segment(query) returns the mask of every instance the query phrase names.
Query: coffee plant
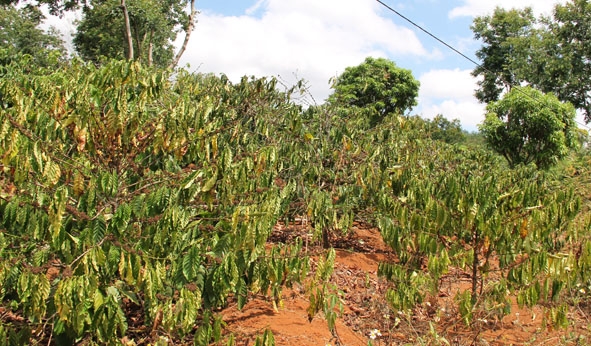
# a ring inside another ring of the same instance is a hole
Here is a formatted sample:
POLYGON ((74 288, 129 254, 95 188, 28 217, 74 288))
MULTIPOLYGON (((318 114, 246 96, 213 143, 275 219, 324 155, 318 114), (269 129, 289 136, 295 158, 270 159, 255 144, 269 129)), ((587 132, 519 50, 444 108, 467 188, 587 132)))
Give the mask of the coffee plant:
POLYGON ((302 243, 266 248, 267 239, 296 189, 292 183, 279 186, 275 181, 280 172, 279 147, 272 142, 267 122, 298 110, 284 93, 276 92, 273 80, 246 80, 234 86, 224 77, 190 75, 181 71, 172 77, 162 70, 149 70, 134 62, 112 62, 99 68, 74 61, 69 67, 55 71, 22 72, 27 66, 13 64, 3 68, 0 84, 2 115, 0 122, 1 192, 0 199, 0 294, 3 307, 19 317, 1 321, 0 336, 14 345, 28 344, 30 338, 54 340, 57 344, 72 344, 83 340, 114 345, 125 335, 143 330, 152 337, 163 336, 179 340, 194 338, 196 345, 220 339, 220 322, 213 312, 233 298, 241 309, 252 294, 270 294, 278 305, 283 287, 301 279, 307 274, 308 260, 300 254, 302 243))
POLYGON ((425 299, 425 292, 437 293, 441 279, 451 267, 461 268, 470 274, 471 291, 458 294, 459 309, 465 320, 470 323, 475 307, 481 307, 490 315, 501 317, 510 312, 509 292, 516 292, 519 304, 528 305, 556 302, 565 281, 562 273, 569 264, 562 259, 565 239, 580 208, 580 201, 569 186, 558 186, 543 173, 530 166, 521 166, 512 170, 506 169, 500 159, 489 152, 425 142, 420 144, 416 141, 406 143, 387 167, 388 181, 377 196, 380 217, 378 223, 385 241, 398 253, 399 263, 381 263, 380 273, 395 283, 395 288, 388 293, 388 298, 394 307, 401 310, 410 308, 425 299))
MULTIPOLYGON (((304 249, 309 243, 299 238, 288 244, 267 244, 275 225, 307 219, 315 242, 328 249, 358 221, 378 228, 397 260, 380 264, 378 273, 392 282, 386 298, 394 310, 407 312, 437 291, 453 267, 470 277, 470 289, 455 296, 460 316, 470 324, 481 310, 500 319, 509 312, 512 295, 522 305, 543 304, 552 323, 565 326, 567 303, 586 301, 591 291, 591 241, 587 234, 591 220, 579 212, 588 210, 583 189, 551 173, 523 165, 510 170, 502 158, 487 149, 440 140, 448 133, 433 134, 433 124, 419 118, 385 113, 378 125, 370 122, 366 108, 336 105, 302 107, 292 102, 292 95, 305 89, 302 83, 283 91, 275 78, 244 78, 235 84, 222 76, 146 68, 135 62, 112 61, 98 67, 74 60, 58 70, 35 68, 22 58, 0 69, 0 239, 0 341, 13 345, 25 345, 36 339, 63 346, 77 343, 120 344, 126 339, 147 343, 192 343, 202 345, 222 340, 234 344, 233 335, 225 335, 217 310, 233 302, 241 309, 253 295, 265 295, 280 309, 282 289, 300 281, 310 300, 309 319, 323 312, 333 336, 341 305, 336 286, 329 284, 336 253, 330 249, 317 256, 314 276, 304 249)), ((261 345, 274 344, 273 334, 267 329, 255 342, 261 345)))

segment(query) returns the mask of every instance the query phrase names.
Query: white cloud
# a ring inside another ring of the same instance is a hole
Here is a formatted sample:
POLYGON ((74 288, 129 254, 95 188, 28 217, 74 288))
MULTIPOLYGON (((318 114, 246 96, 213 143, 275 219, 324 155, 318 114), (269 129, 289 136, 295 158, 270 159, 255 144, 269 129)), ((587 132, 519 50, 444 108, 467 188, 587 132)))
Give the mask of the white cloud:
MULTIPOLYGON (((449 69, 431 70, 421 75, 419 79, 421 84, 419 92, 418 104, 418 108, 414 109, 414 113, 418 114, 427 119, 432 119, 439 114, 443 115, 450 120, 459 119, 464 129, 470 131, 478 131, 478 126, 484 119, 486 105, 481 103, 474 97, 474 91, 477 87, 477 83, 478 79, 471 76, 471 70, 463 70, 457 69, 449 69)), ((583 112, 578 109, 576 119, 580 127, 587 130, 590 128, 585 124, 583 112)))
POLYGON ((459 102, 455 100, 446 100, 438 104, 432 104, 424 106, 419 114, 423 117, 431 119, 435 117, 436 115, 441 114, 449 120, 459 119, 463 129, 472 132, 478 131, 477 125, 481 123, 484 119, 484 110, 485 106, 476 101, 470 102, 469 101, 459 102))
POLYGON ((431 70, 420 76, 421 87, 420 91, 421 97, 430 98, 450 98, 466 100, 467 99, 473 99, 474 90, 476 87, 476 81, 478 80, 471 75, 471 70, 462 70, 458 68, 451 70, 446 69, 438 70, 431 70))
POLYGON ((259 9, 263 6, 266 0, 257 0, 257 2, 252 6, 246 10, 246 14, 248 15, 252 15, 253 14, 259 9))
POLYGON ((260 16, 224 16, 203 11, 199 16, 195 31, 181 62, 181 66, 187 63, 203 72, 225 73, 234 81, 244 75, 269 76, 279 75, 289 83, 295 82, 294 74, 309 81, 310 90, 318 102, 322 102, 330 93, 328 80, 342 72, 346 67, 360 64, 366 56, 387 57, 418 56, 428 59, 435 59, 438 52, 428 52, 412 30, 399 25, 380 15, 381 8, 377 2, 370 0, 305 0, 295 1, 273 0, 259 0, 246 13, 258 12, 260 16))
POLYGON ((429 71, 420 76, 421 87, 419 93, 419 107, 418 112, 421 116, 431 119, 440 114, 451 120, 454 119, 459 119, 462 124, 463 128, 469 131, 477 131, 477 125, 483 120, 484 112, 484 105, 479 103, 473 95, 476 88, 477 79, 471 76, 471 70, 448 69, 429 71))
POLYGON ((74 47, 72 41, 76 31, 76 22, 82 18, 82 10, 64 12, 62 16, 54 16, 49 14, 49 9, 47 5, 44 5, 40 8, 46 17, 40 27, 45 30, 47 30, 51 27, 53 27, 61 33, 65 48, 70 54, 74 54, 74 47))
POLYGON ((491 14, 496 7, 501 7, 506 9, 531 7, 537 15, 541 14, 550 15, 556 3, 565 3, 567 0, 490 0, 486 1, 480 0, 463 0, 463 5, 453 8, 448 14, 450 18, 462 17, 463 16, 473 17, 491 14))
POLYGON ((584 115, 582 111, 583 110, 577 110, 575 120, 576 121, 579 128, 586 130, 590 132, 591 132, 591 124, 586 124, 584 115))

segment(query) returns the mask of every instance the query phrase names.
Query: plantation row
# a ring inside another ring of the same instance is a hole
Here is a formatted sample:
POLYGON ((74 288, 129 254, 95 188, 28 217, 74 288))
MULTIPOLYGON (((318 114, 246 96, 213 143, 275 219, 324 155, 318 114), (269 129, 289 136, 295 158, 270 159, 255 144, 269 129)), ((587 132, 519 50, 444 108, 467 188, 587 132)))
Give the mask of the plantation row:
MULTIPOLYGON (((459 268, 470 274, 472 288, 457 297, 458 306, 467 324, 481 308, 500 317, 509 312, 511 295, 524 305, 545 304, 554 325, 566 325, 567 297, 589 298, 577 288, 591 286, 591 242, 585 237, 590 218, 581 216, 581 200, 574 187, 528 165, 509 169, 502 157, 478 147, 435 140, 438 128, 426 120, 389 113, 376 119, 372 109, 331 104, 304 109, 290 100, 295 93, 304 92, 304 84, 280 92, 277 80, 246 78, 234 84, 225 77, 144 68, 138 62, 114 61, 100 67, 75 61, 58 70, 35 69, 22 59, 0 69, 0 266, 1 298, 0 342, 21 346, 37 340, 64 346, 78 343, 119 344, 123 338, 204 345, 224 339, 223 322, 215 311, 233 301, 241 308, 255 294, 269 295, 279 308, 282 289, 307 278, 310 266, 301 243, 267 245, 274 225, 303 217, 310 221, 316 238, 327 250, 307 288, 310 299, 310 319, 322 310, 334 326, 334 302, 327 298, 335 251, 329 250, 334 235, 348 232, 354 221, 362 221, 378 227, 386 243, 395 251, 399 261, 381 264, 378 273, 392 282, 387 297, 394 311, 410 309, 430 294, 436 294, 440 280, 452 268, 459 268)), ((266 333, 256 344, 269 344, 273 337, 266 333)))

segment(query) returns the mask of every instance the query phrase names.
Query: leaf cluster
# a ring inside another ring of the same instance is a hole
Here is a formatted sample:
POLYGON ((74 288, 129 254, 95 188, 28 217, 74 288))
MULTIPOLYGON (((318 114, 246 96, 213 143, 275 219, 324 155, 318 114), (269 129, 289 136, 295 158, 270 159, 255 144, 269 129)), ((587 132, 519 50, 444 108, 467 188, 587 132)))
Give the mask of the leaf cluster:
MULTIPOLYGON (((586 270, 584 261, 560 255, 565 241, 564 233, 580 206, 570 189, 557 189, 544 173, 526 166, 509 171, 493 153, 432 139, 433 123, 389 112, 376 124, 367 123, 368 108, 331 104, 304 109, 290 100, 293 94, 305 88, 302 83, 283 91, 275 78, 244 78, 233 84, 227 77, 179 72, 175 74, 129 61, 110 61, 101 66, 76 61, 55 71, 37 70, 16 62, 4 67, 0 81, 0 254, 0 299, 9 316, 21 317, 0 320, 0 338, 24 345, 32 338, 52 338, 60 345, 84 341, 111 344, 139 330, 145 343, 165 337, 175 341, 205 344, 222 338, 222 321, 214 312, 233 301, 241 309, 253 295, 267 295, 279 309, 282 289, 304 279, 310 268, 300 239, 289 245, 269 246, 268 240, 279 220, 288 223, 297 218, 309 220, 315 237, 328 247, 336 234, 347 232, 355 220, 378 226, 387 244, 395 250, 399 262, 380 264, 380 274, 393 282, 387 297, 394 308, 411 308, 437 289, 440 278, 453 266, 469 270, 489 302, 507 302, 507 289, 520 294, 525 305, 554 300, 567 285, 566 266, 586 270), (492 269, 491 256, 498 256, 501 279, 483 285, 492 269)), ((307 288, 310 298, 309 318, 322 310, 333 327, 339 302, 328 282, 336 254, 329 250, 318 264, 315 277, 307 288)), ((468 312, 474 305, 475 289, 462 302, 468 312)), ((266 333, 259 343, 272 343, 272 334, 266 333)), ((569 277, 572 285, 587 277, 569 277)))
POLYGON ((492 15, 475 18, 472 28, 476 39, 480 39, 483 44, 476 54, 483 63, 473 71, 473 76, 482 76, 476 95, 481 102, 497 101, 504 91, 508 91, 511 87, 526 83, 546 93, 553 93, 562 101, 571 103, 585 114, 586 122, 590 119, 590 106, 589 91, 591 87, 590 72, 591 67, 589 46, 584 43, 591 39, 588 28, 591 20, 591 3, 587 0, 573 0, 555 6, 552 18, 542 17, 536 19, 533 15, 531 9, 517 10, 506 10, 498 7, 492 15))
MULTIPOLYGON (((166 67, 172 61, 174 50, 172 43, 176 38, 179 26, 187 21, 187 15, 184 11, 184 2, 174 1, 165 1, 137 0, 128 2, 127 7, 130 18, 131 32, 133 39, 133 48, 137 55, 136 59, 147 64, 152 63, 157 66, 166 67)), ((83 6, 83 17, 77 25, 77 32, 73 41, 76 51, 84 59, 98 64, 103 58, 125 59, 128 55, 124 20, 119 0, 102 0, 83 6), (105 26, 106 21, 109 25, 105 26)))
POLYGON ((392 114, 402 115, 416 105, 416 99, 418 95, 419 83, 413 76, 411 71, 397 67, 395 63, 386 59, 367 57, 363 63, 357 66, 346 68, 344 72, 335 79, 333 87, 335 92, 329 97, 329 102, 348 107, 357 107, 362 108, 369 112, 369 122, 373 127, 387 115, 392 114))
POLYGON ((554 165, 568 154, 570 148, 574 148, 576 144, 574 129, 576 125, 574 121, 576 113, 574 107, 569 103, 561 103, 553 94, 545 94, 530 87, 515 87, 499 101, 491 103, 487 106, 487 113, 484 122, 480 125, 480 129, 490 147, 504 156, 511 167, 521 164, 535 163, 538 168, 546 169, 554 165))
POLYGON ((66 55, 62 40, 58 33, 53 28, 46 32, 38 27, 45 18, 40 9, 37 7, 30 5, 19 8, 3 4, 0 8, 0 65, 7 65, 23 56, 27 56, 31 64, 44 67, 55 67, 66 55))
POLYGON ((282 287, 301 280, 308 270, 308 260, 300 255, 302 243, 268 249, 265 243, 282 213, 293 185, 280 187, 274 182, 279 172, 277 147, 257 145, 272 134, 262 135, 253 114, 273 112, 269 119, 298 108, 285 102, 285 95, 274 90, 274 82, 247 80, 236 86, 224 78, 179 73, 172 81, 167 73, 144 68, 137 62, 113 61, 99 68, 78 62, 52 73, 30 74, 17 64, 8 66, 0 83, 3 116, 0 122, 0 145, 2 193, 0 200, 1 258, 0 277, 4 283, 0 291, 3 306, 27 320, 1 321, 8 338, 18 338, 18 330, 41 330, 39 337, 54 335, 59 344, 71 344, 83 339, 101 343, 115 343, 131 328, 151 328, 153 337, 164 334, 177 340, 193 337, 207 342, 220 337, 219 324, 210 313, 234 299, 241 308, 253 294, 270 294, 279 307, 282 287), (141 324, 129 314, 139 310, 141 324), (250 111, 245 99, 253 101, 250 111))

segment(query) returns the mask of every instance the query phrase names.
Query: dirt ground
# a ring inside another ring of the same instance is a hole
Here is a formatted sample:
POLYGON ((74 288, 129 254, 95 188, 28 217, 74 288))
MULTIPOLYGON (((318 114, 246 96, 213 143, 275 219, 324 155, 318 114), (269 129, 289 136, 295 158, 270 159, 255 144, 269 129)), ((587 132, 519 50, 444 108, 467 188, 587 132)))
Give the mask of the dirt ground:
MULTIPOLYGON (((320 346, 331 345, 368 345, 369 340, 374 345, 547 345, 591 345, 591 332, 588 328, 591 324, 586 313, 580 309, 570 312, 568 319, 576 323, 567 329, 554 329, 544 323, 544 311, 540 306, 533 309, 521 309, 514 303, 511 314, 498 321, 481 316, 468 328, 462 321, 453 300, 457 291, 469 288, 469 278, 463 273, 455 273, 443 280, 438 296, 431 298, 407 314, 392 311, 384 297, 390 284, 377 276, 378 264, 383 261, 392 260, 394 256, 383 242, 378 230, 356 225, 346 238, 332 240, 337 249, 335 267, 331 282, 337 289, 343 309, 336 323, 336 333, 331 333, 324 315, 319 313, 309 322, 307 310, 309 302, 304 286, 283 291, 282 306, 274 309, 272 302, 262 297, 253 299, 239 312, 233 304, 222 311, 227 333, 233 334, 238 345, 254 345, 254 340, 267 329, 272 330, 276 345, 320 346)), ((272 237, 273 241, 289 242, 294 237, 308 237, 304 227, 278 225, 272 237)), ((317 244, 308 248, 313 262, 314 255, 323 251, 317 244)))

